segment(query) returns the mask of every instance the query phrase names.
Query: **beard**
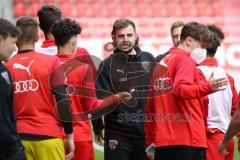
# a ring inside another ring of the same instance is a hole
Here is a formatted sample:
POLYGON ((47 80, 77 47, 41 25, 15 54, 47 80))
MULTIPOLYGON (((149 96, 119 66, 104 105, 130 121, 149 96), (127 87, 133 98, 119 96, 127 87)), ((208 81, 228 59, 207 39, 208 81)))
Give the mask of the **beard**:
POLYGON ((132 43, 128 41, 126 42, 122 42, 118 47, 119 50, 124 53, 128 53, 132 51, 134 47, 133 43, 132 43), (128 49, 123 49, 123 48, 127 48, 128 49))

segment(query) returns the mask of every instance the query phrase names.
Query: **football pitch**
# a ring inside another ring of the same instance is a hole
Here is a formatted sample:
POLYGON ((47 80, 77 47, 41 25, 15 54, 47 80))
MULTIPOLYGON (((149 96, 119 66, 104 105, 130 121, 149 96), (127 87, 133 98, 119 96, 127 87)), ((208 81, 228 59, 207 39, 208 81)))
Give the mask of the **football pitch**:
MULTIPOLYGON (((95 160, 104 160, 104 158, 102 149, 98 148, 100 147, 95 147, 95 160)), ((240 155, 238 149, 237 143, 235 143, 235 148, 234 159, 232 160, 240 160, 240 155)), ((237 139, 235 139, 235 142, 237 142, 237 139)))

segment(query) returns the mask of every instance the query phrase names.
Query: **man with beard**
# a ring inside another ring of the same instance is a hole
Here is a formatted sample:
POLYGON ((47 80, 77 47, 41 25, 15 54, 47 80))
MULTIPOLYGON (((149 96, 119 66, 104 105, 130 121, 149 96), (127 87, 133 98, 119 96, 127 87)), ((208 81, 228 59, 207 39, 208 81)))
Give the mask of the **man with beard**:
POLYGON ((147 86, 149 81, 154 64, 154 57, 149 53, 140 50, 138 46, 138 36, 136 32, 135 23, 128 19, 119 19, 114 22, 112 33, 112 38, 114 46, 115 46, 114 53, 102 62, 99 67, 98 72, 99 72, 96 83, 97 90, 101 90, 97 94, 98 98, 102 98, 106 97, 106 91, 112 94, 131 91, 132 92, 133 100, 129 101, 128 104, 120 104, 117 109, 105 116, 105 126, 103 126, 102 118, 94 121, 94 131, 96 138, 98 144, 102 144, 101 139, 103 127, 105 130, 105 143, 104 148, 105 160, 145 160, 147 159, 145 151, 146 147, 145 143, 144 124, 143 116, 145 109, 145 98, 146 94, 143 92, 148 90, 147 86))

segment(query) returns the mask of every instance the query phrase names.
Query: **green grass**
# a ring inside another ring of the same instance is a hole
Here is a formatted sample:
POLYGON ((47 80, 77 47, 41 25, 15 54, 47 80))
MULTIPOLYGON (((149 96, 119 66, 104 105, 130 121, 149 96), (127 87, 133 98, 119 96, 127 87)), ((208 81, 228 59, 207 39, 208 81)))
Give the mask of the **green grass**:
POLYGON ((239 139, 235 138, 235 147, 234 160, 240 160, 240 155, 238 149, 238 145, 237 140, 239 139))
MULTIPOLYGON (((235 147, 234 160, 240 160, 240 155, 238 149, 237 138, 235 138, 235 147)), ((104 160, 104 156, 102 151, 96 150, 95 151, 95 160, 104 160)))
POLYGON ((103 160, 104 159, 104 155, 102 151, 96 150, 95 151, 95 160, 103 160))

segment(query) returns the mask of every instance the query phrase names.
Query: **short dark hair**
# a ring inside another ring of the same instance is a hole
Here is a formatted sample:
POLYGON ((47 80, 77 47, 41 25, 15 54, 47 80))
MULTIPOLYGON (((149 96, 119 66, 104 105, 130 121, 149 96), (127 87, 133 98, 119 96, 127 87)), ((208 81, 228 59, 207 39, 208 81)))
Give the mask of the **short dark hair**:
POLYGON ((39 10, 37 14, 39 19, 39 25, 41 29, 45 34, 50 33, 51 33, 51 29, 54 23, 57 21, 61 20, 62 14, 61 10, 53 5, 46 5, 44 6, 39 10))
POLYGON ((171 34, 172 35, 174 29, 179 27, 183 27, 184 26, 184 22, 182 21, 178 21, 174 22, 171 26, 171 30, 170 28, 171 34))
POLYGON ((215 53, 216 53, 217 49, 220 45, 220 39, 216 36, 211 36, 213 37, 209 40, 209 44, 207 48, 206 47, 207 52, 207 56, 209 56, 214 57, 215 53))
POLYGON ((18 38, 18 42, 23 43, 35 43, 38 39, 38 24, 37 19, 36 21, 33 17, 29 16, 24 16, 17 20, 16 25, 17 27, 21 29, 22 33, 22 35, 18 38))
POLYGON ((225 37, 223 32, 221 28, 220 28, 215 25, 207 25, 208 29, 212 32, 217 36, 219 36, 217 37, 221 40, 224 40, 225 37))
POLYGON ((115 35, 116 31, 117 30, 125 28, 129 26, 130 24, 132 26, 135 32, 136 32, 136 26, 134 22, 129 19, 123 18, 119 18, 121 19, 118 19, 114 22, 113 29, 111 34, 114 35, 115 35))
POLYGON ((208 28, 212 34, 213 35, 209 42, 209 46, 207 48, 207 55, 211 57, 215 57, 214 56, 218 48, 221 44, 221 42, 224 38, 225 37, 223 31, 221 29, 214 25, 207 25, 208 28))
POLYGON ((52 28, 52 33, 55 39, 55 43, 60 46, 62 46, 66 44, 72 37, 81 33, 82 29, 80 25, 75 21, 68 18, 67 18, 55 23, 52 28))
POLYGON ((20 29, 13 25, 12 23, 5 19, 1 18, 0 19, 0 37, 1 35, 4 39, 8 37, 9 36, 14 37, 18 37, 21 33, 20 29))
POLYGON ((202 24, 195 22, 191 22, 184 25, 184 26, 181 32, 180 41, 181 42, 182 42, 188 37, 190 37, 200 42, 203 48, 207 48, 208 47, 208 43, 212 35, 206 26, 202 24))

